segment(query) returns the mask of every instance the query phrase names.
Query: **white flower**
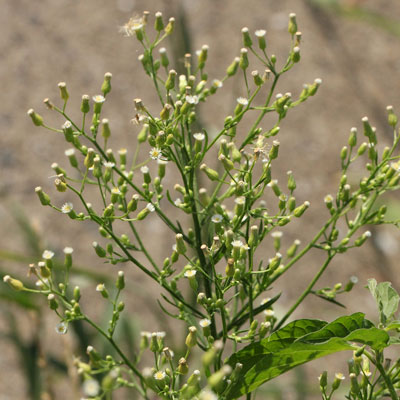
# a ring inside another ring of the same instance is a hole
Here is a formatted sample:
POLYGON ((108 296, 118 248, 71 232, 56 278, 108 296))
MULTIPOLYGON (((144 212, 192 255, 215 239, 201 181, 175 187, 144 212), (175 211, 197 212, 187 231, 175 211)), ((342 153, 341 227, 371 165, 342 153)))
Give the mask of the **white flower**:
POLYGON ((157 164, 160 165, 167 165, 168 163, 168 161, 166 160, 161 159, 157 159, 157 164))
POLYGON ((83 384, 82 388, 85 395, 90 397, 94 397, 98 395, 100 390, 100 386, 97 380, 93 379, 88 379, 84 381, 83 384))
POLYGON ((199 100, 198 96, 194 95, 187 95, 186 98, 187 103, 192 104, 198 104, 199 100))
POLYGON ((340 373, 336 373, 335 375, 335 379, 340 380, 344 380, 345 378, 344 374, 340 373))
POLYGON ((75 150, 72 148, 65 150, 65 156, 70 157, 74 155, 75 154, 75 150))
POLYGON ((219 88, 223 87, 223 82, 221 80, 215 79, 212 82, 212 86, 216 87, 214 88, 219 88))
POLYGON ((63 335, 67 333, 68 329, 68 324, 65 322, 60 322, 60 323, 56 325, 55 329, 58 334, 62 334, 63 335))
POLYGON ((125 155, 127 154, 127 150, 126 148, 122 148, 118 150, 118 154, 121 155, 125 155))
POLYGON ((160 381, 165 379, 166 375, 167 374, 163 371, 157 371, 153 376, 155 380, 160 381))
POLYGON ((266 34, 266 30, 259 29, 261 30, 256 30, 255 32, 255 36, 260 38, 265 36, 266 34))
POLYGON ((268 310, 264 310, 264 315, 267 317, 273 317, 275 313, 274 312, 272 309, 266 309, 268 310))
POLYGON ((151 158, 154 160, 159 160, 162 156, 161 150, 158 148, 153 147, 150 151, 149 153, 151 158))
POLYGON ((150 173, 149 172, 149 168, 146 166, 142 166, 140 169, 140 171, 144 174, 150 173))
POLYGON ((111 162, 104 162, 104 166, 107 168, 111 168, 110 169, 114 167, 115 165, 115 163, 111 162))
POLYGON ((165 338, 166 334, 166 332, 164 331, 157 331, 159 332, 155 332, 155 335, 158 337, 156 338, 160 340, 164 338, 165 338))
POLYGON ((207 327, 211 325, 211 321, 208 319, 203 319, 199 321, 199 325, 203 328, 207 327))
POLYGON ((283 232, 279 231, 274 231, 276 232, 272 232, 271 235, 274 238, 281 238, 283 236, 283 232))
POLYGON ((243 246, 243 242, 240 240, 236 240, 232 241, 231 245, 234 247, 239 248, 243 246))
POLYGON ((195 133, 193 136, 195 140, 202 141, 205 139, 205 135, 202 133, 195 133))
POLYGON ((199 400, 218 400, 218 396, 213 392, 209 390, 205 390, 200 393, 199 400))
POLYGON ((72 127, 72 123, 71 122, 67 120, 62 126, 63 129, 68 129, 72 127))
POLYGON ((221 223, 223 219, 223 218, 220 214, 216 214, 212 216, 211 221, 214 223, 221 223))
POLYGON ((101 95, 94 95, 96 96, 92 96, 94 97, 92 98, 95 103, 101 104, 105 102, 105 97, 101 95))
POLYGON ((244 205, 245 204, 245 200, 246 200, 244 196, 239 196, 241 197, 238 197, 234 200, 236 204, 240 205, 244 205))
POLYGON ((65 247, 63 251, 65 255, 66 254, 72 254, 73 252, 73 248, 71 247, 65 247))
POLYGON ((182 200, 179 198, 177 198, 174 202, 175 206, 178 207, 182 204, 182 200))
POLYGON ((246 106, 248 105, 248 101, 247 99, 243 97, 239 97, 238 99, 237 97, 237 103, 241 105, 246 106))
POLYGON ((129 37, 133 36, 134 35, 136 31, 140 30, 143 28, 144 24, 143 18, 139 17, 141 18, 130 18, 128 22, 123 26, 120 28, 120 32, 124 34, 124 36, 129 37))
POLYGON ((197 271, 195 270, 187 270, 186 272, 185 270, 184 276, 187 278, 193 278, 196 274, 197 271))
POLYGON ((54 256, 54 252, 53 252, 49 250, 45 250, 42 255, 42 258, 48 260, 52 259, 54 256))
POLYGON ((64 204, 63 205, 61 208, 62 213, 66 214, 70 213, 73 209, 73 204, 70 202, 68 202, 64 204))
POLYGON ((154 212, 155 210, 155 206, 153 204, 149 203, 146 205, 146 207, 150 212, 154 212))
POLYGON ((111 193, 114 194, 120 195, 121 193, 120 189, 118 187, 114 187, 111 189, 111 193))
POLYGON ((102 282, 100 285, 99 283, 96 287, 96 291, 99 292, 103 292, 105 290, 105 286, 102 282))

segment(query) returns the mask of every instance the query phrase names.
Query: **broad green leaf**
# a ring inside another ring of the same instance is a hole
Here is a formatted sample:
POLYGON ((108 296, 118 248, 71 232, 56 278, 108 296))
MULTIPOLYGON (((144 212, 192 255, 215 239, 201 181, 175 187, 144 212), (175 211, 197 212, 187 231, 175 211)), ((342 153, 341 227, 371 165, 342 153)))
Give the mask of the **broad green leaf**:
POLYGON ((390 282, 384 282, 377 284, 376 279, 368 279, 368 287, 371 293, 374 297, 377 303, 380 315, 380 319, 381 323, 386 324, 393 316, 397 311, 399 304, 400 297, 394 288, 392 287, 390 282))
POLYGON ((249 345, 229 358, 228 364, 234 367, 239 361, 243 366, 239 377, 228 392, 227 399, 235 399, 254 390, 263 383, 278 376, 299 365, 336 352, 356 349, 350 342, 356 342, 368 345, 376 349, 383 349, 387 344, 390 338, 385 331, 375 328, 369 321, 365 320, 363 313, 357 313, 350 316, 342 317, 330 323, 318 320, 299 320, 291 323, 274 333, 270 337, 249 345))

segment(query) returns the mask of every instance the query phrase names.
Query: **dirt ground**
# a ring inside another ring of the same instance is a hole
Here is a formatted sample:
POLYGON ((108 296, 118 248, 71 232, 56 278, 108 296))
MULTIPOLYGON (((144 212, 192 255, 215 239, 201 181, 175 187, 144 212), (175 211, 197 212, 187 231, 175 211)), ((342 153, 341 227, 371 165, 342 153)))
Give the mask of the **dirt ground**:
MULTIPOLYGON (((151 108, 156 106, 156 98, 137 58, 140 53, 139 45, 131 38, 124 38, 118 30, 132 15, 161 10, 165 16, 176 16, 178 26, 183 15, 193 52, 204 44, 210 45, 208 70, 210 77, 222 78, 225 69, 241 48, 241 28, 247 26, 251 32, 257 29, 267 29, 268 45, 281 63, 288 49, 287 14, 295 11, 303 38, 301 49, 302 60, 280 84, 277 92, 299 94, 303 84, 321 78, 323 83, 317 96, 294 110, 280 128, 281 155, 276 176, 284 179, 287 170, 295 171, 299 200, 310 200, 312 207, 303 224, 294 225, 287 238, 300 238, 305 242, 321 225, 321 216, 326 217, 323 202, 324 195, 335 191, 339 177, 339 153, 353 126, 361 127, 361 117, 368 115, 380 138, 380 148, 389 143, 391 134, 386 122, 386 106, 391 103, 400 112, 400 38, 381 26, 373 25, 365 18, 355 19, 344 17, 317 6, 309 0, 137 0, 2 0, 0 18, 0 71, 1 81, 0 102, 0 250, 25 252, 20 233, 11 212, 16 205, 22 208, 44 240, 42 246, 60 253, 66 245, 72 246, 79 263, 104 271, 104 266, 97 266, 90 244, 98 237, 96 227, 68 220, 38 203, 34 190, 39 185, 59 203, 67 201, 53 189, 51 164, 55 161, 66 167, 65 142, 57 134, 34 127, 25 112, 31 107, 42 114, 49 125, 60 126, 64 122, 48 111, 41 101, 46 97, 58 101, 57 82, 66 81, 71 97, 69 108, 78 116, 81 94, 98 94, 105 71, 113 72, 112 89, 106 104, 113 131, 112 148, 127 147, 132 153, 138 128, 129 123, 134 114, 132 99, 139 97, 151 108)), ((323 281, 329 285, 347 281, 351 275, 357 275, 361 283, 345 301, 349 313, 358 310, 366 312, 370 318, 376 317, 374 305, 363 287, 367 278, 374 276, 377 280, 390 280, 400 290, 399 265, 399 232, 390 226, 374 230, 373 245, 337 258, 323 281)), ((18 356, 9 341, 0 337, 0 400, 26 400, 26 385, 18 356)), ((284 290, 279 311, 289 306, 318 267, 318 256, 306 258, 275 291, 284 290)), ((209 130, 218 129, 232 106, 232 100, 242 94, 240 87, 228 87, 211 106, 205 107, 201 118, 209 130)), ((156 242, 155 257, 161 260, 168 255, 174 239, 162 225, 154 219, 141 227, 143 238, 156 242)), ((130 272, 130 278, 146 289, 128 306, 131 313, 148 312, 155 303, 153 288, 143 276, 130 272)), ((369 0, 356 2, 400 24, 400 3, 396 0, 369 0)), ((294 316, 334 318, 342 311, 311 298, 294 316)), ((53 333, 54 317, 42 320, 43 346, 54 348, 73 345, 53 333)), ((56 400, 75 398, 66 381, 59 381, 54 387, 56 400)), ((12 312, 21 313, 21 328, 25 337, 33 336, 32 319, 13 307, 12 312)), ((1 262, 1 271, 24 275, 26 264, 1 262)), ((156 316, 141 320, 142 329, 155 331, 162 329, 156 316)), ((8 326, 2 314, 10 305, 0 301, 0 333, 7 332, 8 326)), ((311 383, 323 367, 319 364, 315 369, 305 370, 311 383)), ((396 205, 400 199, 398 194, 387 198, 396 205)), ((295 398, 291 392, 285 398, 295 398)))

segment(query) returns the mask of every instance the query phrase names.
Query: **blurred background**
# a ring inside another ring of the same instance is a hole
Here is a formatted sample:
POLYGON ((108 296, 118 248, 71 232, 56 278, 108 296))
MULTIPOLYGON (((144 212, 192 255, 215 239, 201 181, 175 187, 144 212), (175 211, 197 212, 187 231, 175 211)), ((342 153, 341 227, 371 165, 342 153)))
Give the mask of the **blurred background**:
MULTIPOLYGON (((100 265, 90 244, 98 238, 97 227, 88 223, 78 223, 40 206, 33 189, 40 185, 60 206, 66 199, 54 190, 50 165, 56 161, 62 166, 69 165, 64 153, 67 147, 61 136, 33 126, 25 112, 31 107, 44 116, 46 123, 58 128, 64 122, 47 110, 41 101, 47 96, 56 103, 59 98, 58 82, 65 80, 71 97, 69 107, 72 116, 78 116, 81 94, 98 95, 105 71, 113 72, 112 91, 107 98, 105 117, 110 118, 113 134, 111 145, 115 151, 124 146, 133 153, 138 128, 129 123, 134 116, 133 99, 139 96, 149 108, 158 111, 155 94, 137 59, 142 52, 137 42, 120 34, 119 29, 131 16, 148 10, 152 13, 161 10, 166 18, 174 16, 177 21, 173 41, 167 43, 168 51, 176 55, 175 68, 182 69, 182 54, 196 51, 204 44, 210 45, 208 71, 210 79, 223 77, 226 68, 242 47, 240 29, 246 25, 252 33, 257 29, 266 29, 269 51, 277 55, 279 64, 287 56, 290 40, 287 30, 288 13, 295 12, 302 35, 301 61, 279 84, 277 92, 299 94, 303 85, 321 77, 323 83, 317 95, 291 112, 281 127, 279 170, 273 171, 283 179, 287 170, 293 170, 297 181, 299 201, 310 200, 312 207, 300 224, 292 224, 287 236, 289 244, 295 237, 305 242, 318 230, 327 215, 322 198, 328 193, 334 194, 340 175, 339 151, 347 141, 351 126, 361 127, 360 119, 366 115, 377 129, 381 149, 390 142, 392 134, 386 122, 386 106, 392 104, 396 113, 400 111, 400 3, 395 0, 204 0, 41 0, 2 0, 0 18, 0 105, 0 274, 8 273, 27 281, 27 264, 37 261, 44 249, 51 249, 61 258, 64 246, 72 246, 78 266, 72 279, 85 290, 83 305, 100 322, 107 311, 101 304, 94 289, 97 283, 114 279, 116 270, 108 265, 100 265)), ((87 344, 94 344, 106 352, 108 348, 86 327, 76 323, 67 336, 55 335, 56 317, 49 313, 42 299, 13 293, 4 284, 0 287, 0 400, 23 400, 80 399, 81 393, 71 354, 82 355, 87 344)), ((399 291, 399 232, 392 226, 374 228, 371 242, 360 250, 338 256, 318 288, 347 282, 350 276, 358 276, 359 283, 351 294, 340 299, 347 308, 344 312, 364 311, 371 320, 376 317, 375 305, 364 287, 367 278, 374 277, 379 281, 390 280, 399 291)), ((168 344, 179 343, 183 334, 172 329, 159 310, 151 283, 133 269, 128 271, 127 310, 119 335, 129 354, 134 354, 139 330, 166 330, 169 334, 168 344)), ((318 399, 317 376, 328 364, 325 359, 271 383, 259 395, 259 399, 318 399)), ((283 292, 277 313, 283 313, 304 288, 319 266, 319 254, 313 254, 299 264, 275 290, 283 292)), ((235 99, 243 93, 243 87, 238 84, 225 87, 201 113, 202 124, 211 132, 220 128, 235 99)), ((169 255, 174 238, 154 217, 139 227, 145 241, 156 243, 155 254, 160 260, 169 255)), ((330 320, 343 313, 343 309, 315 298, 309 298, 293 317, 317 317, 330 320)), ((390 195, 385 198, 389 205, 389 217, 400 218, 400 195, 390 195)), ((346 371, 346 356, 328 358, 330 373, 346 371)), ((122 391, 117 397, 123 399, 133 398, 122 391)))

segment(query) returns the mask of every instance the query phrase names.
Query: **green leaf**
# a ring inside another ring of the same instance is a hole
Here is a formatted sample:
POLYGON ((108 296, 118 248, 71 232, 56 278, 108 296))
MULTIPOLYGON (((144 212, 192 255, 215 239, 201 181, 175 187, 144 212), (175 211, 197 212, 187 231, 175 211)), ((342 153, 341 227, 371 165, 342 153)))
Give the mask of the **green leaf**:
POLYGON ((231 356, 227 363, 233 367, 239 362, 243 365, 240 375, 228 391, 227 399, 235 399, 246 393, 251 392, 264 383, 299 365, 327 355, 346 350, 354 350, 356 347, 348 342, 356 342, 369 345, 375 349, 383 349, 387 344, 390 338, 385 331, 375 328, 372 323, 364 319, 363 313, 357 313, 350 316, 341 317, 331 323, 318 320, 297 320, 272 334, 269 338, 253 343, 231 356))
POLYGON ((368 288, 375 299, 377 303, 380 315, 380 322, 385 325, 393 316, 397 311, 399 304, 400 297, 394 288, 392 287, 390 282, 384 282, 377 284, 376 279, 368 279, 368 288))

